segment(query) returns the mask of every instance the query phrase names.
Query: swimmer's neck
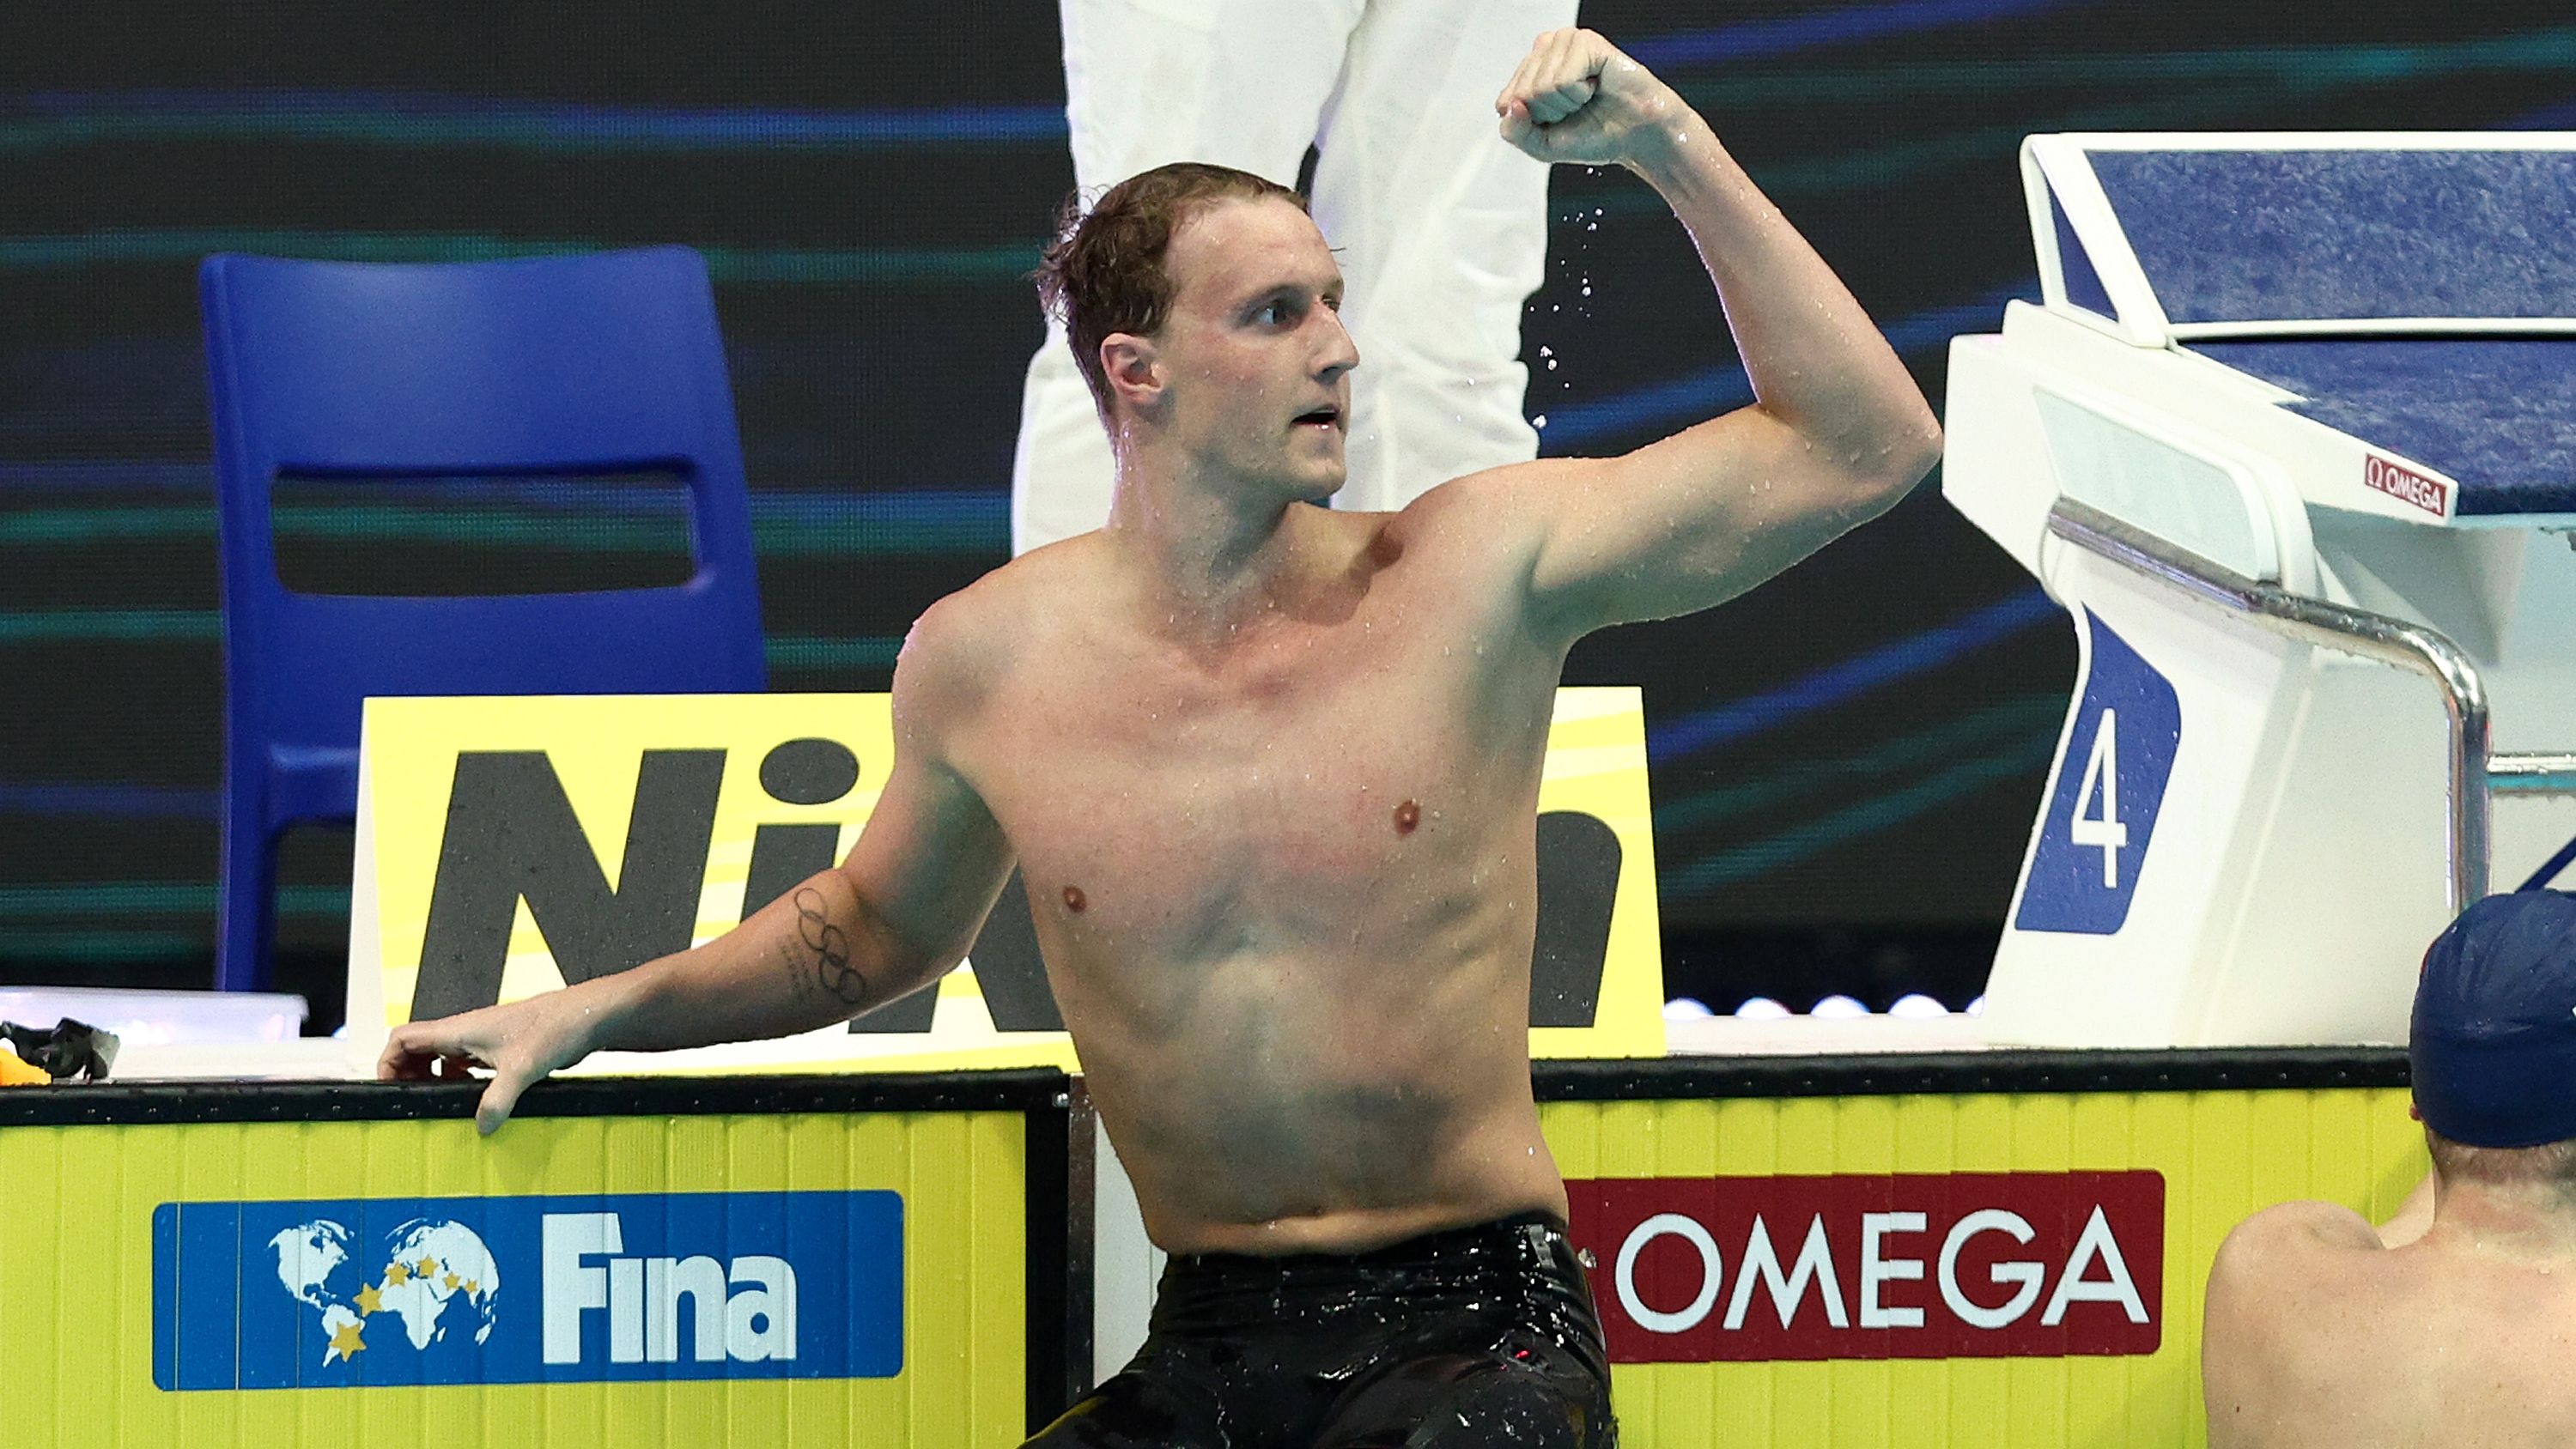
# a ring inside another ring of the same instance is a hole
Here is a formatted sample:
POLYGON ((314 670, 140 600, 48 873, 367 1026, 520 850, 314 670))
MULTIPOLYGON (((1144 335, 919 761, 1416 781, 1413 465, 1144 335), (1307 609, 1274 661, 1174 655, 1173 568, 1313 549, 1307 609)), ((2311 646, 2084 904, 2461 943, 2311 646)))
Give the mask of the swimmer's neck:
POLYGON ((2425 1235, 2513 1259, 2576 1261, 2576 1197, 2557 1185, 2535 1182, 2437 1181, 2433 1226, 2425 1235))
POLYGON ((1264 614, 1295 610, 1296 601, 1311 589, 1335 522, 1330 510, 1280 496, 1276 482, 1264 486, 1185 468, 1161 468, 1133 455, 1122 458, 1104 535, 1134 578, 1140 608, 1185 635, 1225 634, 1264 614))

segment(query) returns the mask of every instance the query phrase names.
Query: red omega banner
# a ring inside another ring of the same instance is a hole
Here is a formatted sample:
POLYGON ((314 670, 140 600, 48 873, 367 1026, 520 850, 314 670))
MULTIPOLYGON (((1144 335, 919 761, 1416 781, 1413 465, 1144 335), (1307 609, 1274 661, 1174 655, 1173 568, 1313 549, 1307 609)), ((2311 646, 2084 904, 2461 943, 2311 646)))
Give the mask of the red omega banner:
POLYGON ((2165 1184, 2158 1171, 1715 1177, 1569 1180, 1572 1239, 1593 1255, 1592 1283, 1613 1363, 1650 1363, 1912 1358, 2112 1356, 2152 1354, 2160 1344, 2165 1184))

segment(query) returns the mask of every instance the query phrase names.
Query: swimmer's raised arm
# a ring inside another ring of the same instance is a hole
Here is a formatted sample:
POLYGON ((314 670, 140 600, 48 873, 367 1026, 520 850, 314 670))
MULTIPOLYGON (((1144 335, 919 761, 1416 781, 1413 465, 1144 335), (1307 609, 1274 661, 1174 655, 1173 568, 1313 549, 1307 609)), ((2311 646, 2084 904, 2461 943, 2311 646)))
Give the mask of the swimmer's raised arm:
POLYGON ((973 665, 948 638, 958 631, 935 608, 917 625, 896 668, 893 704, 896 746, 890 779, 847 860, 797 885, 721 937, 685 952, 521 1001, 396 1028, 379 1062, 379 1077, 424 1079, 443 1061, 448 1077, 470 1064, 493 1070, 476 1116, 479 1131, 496 1130, 529 1084, 598 1050, 663 1050, 792 1035, 829 1026, 931 983, 963 958, 1010 872, 1012 851, 979 797, 950 765, 940 743, 947 727, 973 701, 973 665))
POLYGON ((1496 102, 1505 138, 1539 160, 1624 166, 1654 186, 1689 231, 1716 286, 1758 402, 1616 459, 1548 460, 1468 479, 1467 491, 1485 496, 1495 527, 1518 535, 1528 551, 1534 610, 1572 635, 1608 624, 1692 612, 1738 594, 1895 503, 1936 461, 1940 431, 1921 393, 1871 320, 1829 268, 1728 155, 1710 126, 1665 84, 1589 30, 1562 30, 1543 36, 1496 102))

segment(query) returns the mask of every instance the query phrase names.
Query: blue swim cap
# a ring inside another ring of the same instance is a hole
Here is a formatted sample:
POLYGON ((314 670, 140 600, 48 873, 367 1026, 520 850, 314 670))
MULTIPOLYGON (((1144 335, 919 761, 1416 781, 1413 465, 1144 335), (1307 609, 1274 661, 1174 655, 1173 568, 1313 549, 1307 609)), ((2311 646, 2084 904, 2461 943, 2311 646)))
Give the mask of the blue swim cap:
POLYGON ((2489 897, 2470 906, 2427 951, 2413 1009, 2410 1046, 2414 1098, 2423 1122, 2451 1141, 2482 1147, 2517 1149, 2576 1137, 2576 893, 2536 890, 2489 897))

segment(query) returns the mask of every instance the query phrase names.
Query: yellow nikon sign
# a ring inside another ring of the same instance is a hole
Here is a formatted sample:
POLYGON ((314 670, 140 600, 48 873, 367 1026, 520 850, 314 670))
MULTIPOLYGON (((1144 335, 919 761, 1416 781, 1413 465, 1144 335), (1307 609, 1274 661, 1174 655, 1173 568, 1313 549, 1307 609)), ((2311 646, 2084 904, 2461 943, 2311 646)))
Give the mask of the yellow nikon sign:
MULTIPOLYGON (((713 938, 849 850, 888 777, 893 747, 888 695, 783 695, 599 697, 383 698, 366 702, 351 950, 351 1026, 378 1039, 390 1025, 514 999, 621 970, 713 938)), ((1538 943, 1532 990, 1533 1053, 1543 1056, 1661 1056, 1660 963, 1641 707, 1635 689, 1560 690, 1540 797, 1538 943)), ((1025 897, 1008 888, 963 967, 939 984, 824 1033, 685 1053, 594 1058, 588 1069, 617 1072, 1077 1065, 1040 960, 1025 897)))

